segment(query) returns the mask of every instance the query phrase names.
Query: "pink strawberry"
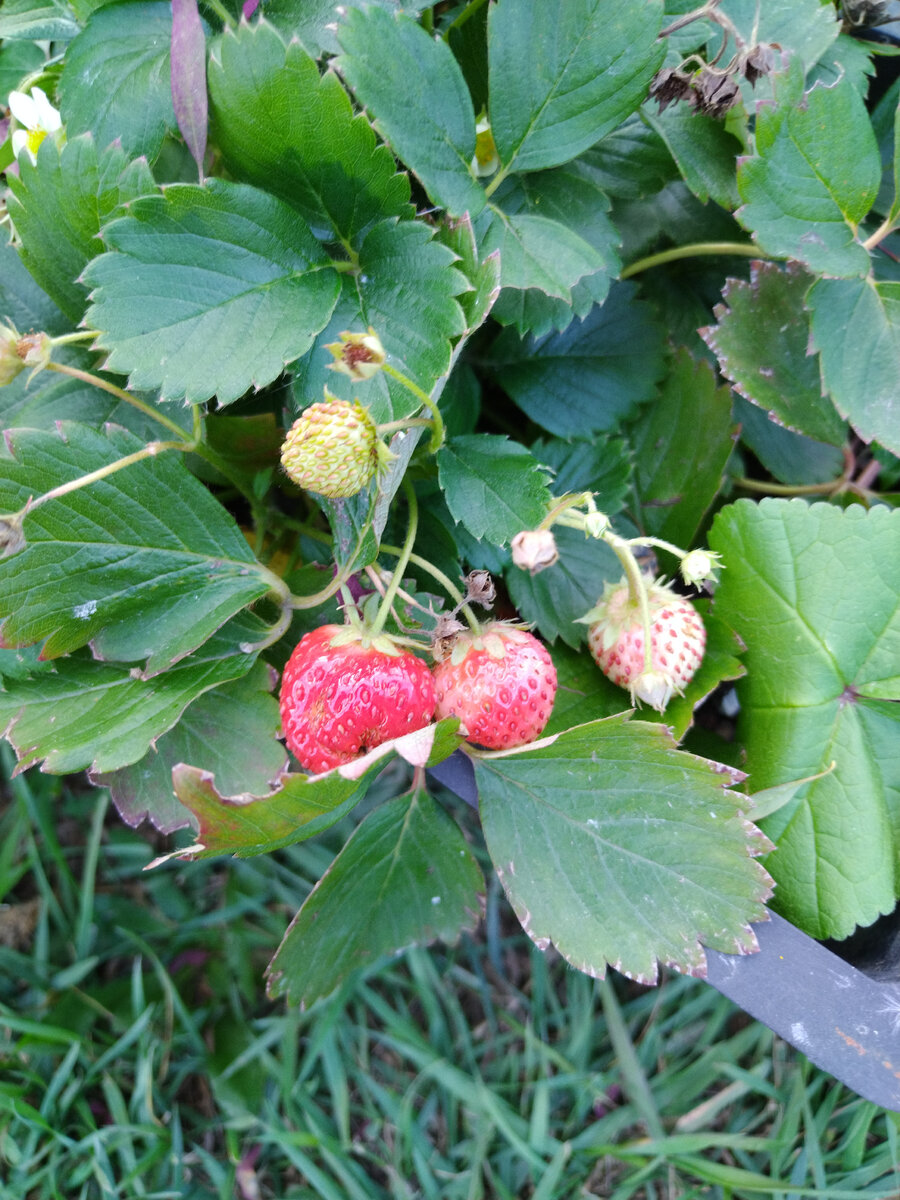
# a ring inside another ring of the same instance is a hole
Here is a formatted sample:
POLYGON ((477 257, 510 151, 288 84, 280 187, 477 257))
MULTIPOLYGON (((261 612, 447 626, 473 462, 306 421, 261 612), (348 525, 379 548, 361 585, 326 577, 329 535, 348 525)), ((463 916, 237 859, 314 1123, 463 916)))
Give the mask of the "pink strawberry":
POLYGON ((401 649, 384 636, 369 640, 362 632, 349 626, 325 625, 304 636, 293 651, 283 673, 280 696, 282 726, 288 747, 306 770, 319 773, 350 761, 384 742, 425 726, 433 719, 435 699, 433 680, 428 665, 413 654, 401 649))
POLYGON ((448 654, 434 668, 436 699, 435 715, 438 719, 454 715, 459 717, 468 741, 490 749, 506 749, 526 744, 539 737, 549 720, 557 688, 556 670, 548 651, 532 634, 515 626, 495 622, 486 626, 479 635, 467 630, 457 635, 448 654))
POLYGON ((661 582, 647 582, 651 629, 651 668, 645 670, 644 637, 640 606, 631 596, 628 583, 624 579, 616 584, 607 584, 600 602, 581 620, 589 623, 588 644, 593 657, 604 674, 614 683, 631 691, 632 700, 641 700, 662 712, 674 694, 681 694, 699 667, 705 650, 706 634, 703 622, 691 603, 661 582))

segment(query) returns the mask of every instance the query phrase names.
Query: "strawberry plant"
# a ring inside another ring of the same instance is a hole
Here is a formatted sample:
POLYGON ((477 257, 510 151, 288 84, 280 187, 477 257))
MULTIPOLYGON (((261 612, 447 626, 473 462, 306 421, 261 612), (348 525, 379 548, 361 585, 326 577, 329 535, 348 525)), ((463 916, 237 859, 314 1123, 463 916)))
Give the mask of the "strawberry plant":
POLYGON ((5 179, 0 274, 1 725, 23 769, 84 773, 110 792, 124 821, 175 835, 174 858, 271 853, 349 819, 350 837, 294 919, 269 969, 271 992, 307 1005, 332 991, 350 970, 417 941, 452 940, 477 920, 486 867, 495 870, 528 935, 594 976, 614 967, 649 982, 661 963, 702 975, 706 948, 751 953, 766 901, 814 937, 844 937, 895 906, 900 848, 900 527, 895 510, 900 469, 900 178, 894 49, 881 6, 816 0, 441 0, 247 0, 2 0, 0 17, 0 165, 5 179), (473 766, 478 813, 440 786, 441 763, 455 753, 473 766))

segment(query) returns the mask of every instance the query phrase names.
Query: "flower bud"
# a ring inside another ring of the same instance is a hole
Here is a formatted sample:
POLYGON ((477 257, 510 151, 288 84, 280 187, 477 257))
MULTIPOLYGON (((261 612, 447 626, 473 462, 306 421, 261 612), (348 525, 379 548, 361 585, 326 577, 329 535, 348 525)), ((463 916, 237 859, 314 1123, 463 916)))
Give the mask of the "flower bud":
POLYGON ((0 326, 0 386, 4 386, 10 383, 24 369, 25 364, 18 352, 19 335, 15 329, 9 326, 0 326))
POLYGON ((470 165, 474 174, 479 177, 494 175, 501 165, 489 121, 485 118, 481 118, 476 125, 476 143, 475 154, 470 165))
POLYGON ((701 586, 707 582, 715 582, 717 570, 721 569, 719 555, 712 552, 696 549, 685 555, 680 564, 680 572, 685 583, 691 586, 701 586))
POLYGON ((553 532, 547 529, 521 531, 511 540, 512 562, 518 567, 534 575, 556 563, 560 559, 553 532))
POLYGON ((585 512, 584 519, 584 527, 587 534, 595 538, 600 538, 610 529, 610 519, 606 514, 595 510, 585 512))
POLYGON ((386 352, 373 327, 369 326, 367 333, 363 334, 344 331, 339 334, 339 341, 325 346, 337 360, 333 363, 328 364, 331 369, 346 374, 356 382, 366 381, 374 376, 382 367, 386 360, 386 352))
POLYGON ((632 697, 645 703, 662 713, 675 692, 675 688, 671 678, 661 671, 651 670, 642 672, 633 682, 631 689, 632 697))

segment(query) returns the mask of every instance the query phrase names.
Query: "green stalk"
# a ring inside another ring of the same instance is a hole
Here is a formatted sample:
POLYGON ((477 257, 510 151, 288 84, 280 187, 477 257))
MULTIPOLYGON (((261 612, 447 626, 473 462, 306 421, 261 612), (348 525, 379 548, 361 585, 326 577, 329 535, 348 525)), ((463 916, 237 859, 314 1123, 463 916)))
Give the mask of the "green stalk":
POLYGON ((710 242, 689 244, 671 248, 635 261, 625 268, 620 274, 620 279, 626 279, 641 272, 666 263, 687 258, 709 255, 728 255, 750 257, 766 260, 774 260, 774 256, 768 255, 756 244, 731 242, 710 242))
POLYGON ((45 503, 99 481, 115 473, 148 457, 154 457, 160 453, 170 449, 183 451, 193 448, 184 443, 168 442, 153 442, 146 445, 142 449, 68 482, 52 489, 27 505, 25 511, 30 512, 45 503))
POLYGON ((135 408, 158 422, 181 438, 186 442, 190 440, 189 435, 178 425, 149 405, 115 385, 91 373, 63 364, 51 361, 47 365, 46 369, 68 376, 103 390, 135 408))
POLYGON ((207 0, 208 5, 222 21, 225 27, 233 29, 237 26, 234 18, 221 2, 221 0, 207 0))
MULTIPOLYGON (((412 552, 409 557, 409 562, 430 574, 447 592, 465 618, 474 634, 481 634, 481 625, 470 606, 465 603, 463 594, 440 569, 436 567, 426 559, 412 552)), ((379 550, 385 553, 399 556, 402 552, 400 548, 382 543, 379 550)))
POLYGON ((429 447, 430 453, 435 453, 443 444, 445 436, 445 429, 443 419, 436 404, 426 392, 401 372, 385 361, 381 369, 408 389, 431 413, 433 424, 433 433, 429 447))
POLYGON ((486 0, 469 0, 469 2, 462 11, 447 27, 442 35, 442 40, 448 41, 450 35, 453 30, 460 27, 468 21, 486 2, 486 0))
POLYGON ((412 485, 404 478, 403 489, 407 500, 409 515, 407 533, 405 541, 392 575, 391 581, 383 597, 373 624, 368 632, 373 639, 381 633, 402 582, 403 573, 408 565, 412 553, 418 526, 418 503, 412 485))
POLYGON ((651 624, 648 595, 643 575, 628 542, 608 530, 602 537, 618 557, 624 568, 629 587, 630 599, 639 605, 644 637, 644 671, 652 671, 651 624))

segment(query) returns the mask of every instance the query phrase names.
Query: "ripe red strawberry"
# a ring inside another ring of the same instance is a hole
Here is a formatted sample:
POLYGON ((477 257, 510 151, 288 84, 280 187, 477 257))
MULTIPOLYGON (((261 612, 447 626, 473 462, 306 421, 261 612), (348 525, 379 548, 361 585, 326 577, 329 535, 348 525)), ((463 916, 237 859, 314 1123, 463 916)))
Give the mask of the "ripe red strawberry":
POLYGON ((294 649, 282 676, 280 699, 282 727, 289 748, 306 770, 319 773, 350 761, 384 742, 430 724, 434 711, 434 685, 428 665, 411 653, 400 649, 383 636, 372 640, 351 627, 325 625, 305 635, 294 649))
POLYGON ((287 474, 299 486, 330 498, 345 498, 356 494, 370 482, 379 464, 379 447, 386 451, 377 435, 376 426, 367 410, 360 404, 335 399, 326 391, 327 401, 313 404, 296 420, 287 434, 281 450, 281 462, 287 474))
POLYGON ((459 716, 469 741, 489 749, 505 749, 530 743, 540 735, 549 720, 557 688, 556 670, 548 651, 533 635, 517 627, 496 622, 485 627, 479 636, 469 631, 458 634, 448 655, 433 668, 436 697, 435 715, 438 719, 452 715, 459 716))
POLYGON ((642 700, 662 712, 674 693, 681 694, 699 667, 705 650, 706 634, 703 622, 691 603, 660 582, 650 582, 647 587, 651 627, 651 670, 645 670, 644 637, 640 607, 631 597, 627 582, 623 580, 616 584, 607 584, 600 602, 582 620, 590 623, 588 644, 593 657, 604 674, 614 683, 630 691, 633 699, 642 700))

